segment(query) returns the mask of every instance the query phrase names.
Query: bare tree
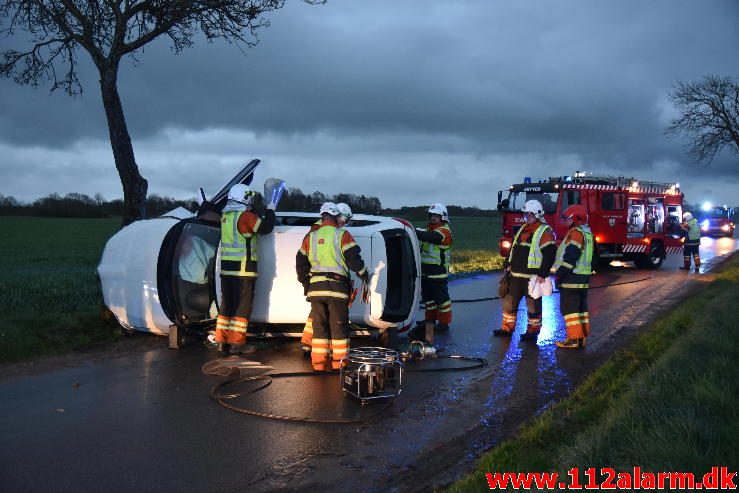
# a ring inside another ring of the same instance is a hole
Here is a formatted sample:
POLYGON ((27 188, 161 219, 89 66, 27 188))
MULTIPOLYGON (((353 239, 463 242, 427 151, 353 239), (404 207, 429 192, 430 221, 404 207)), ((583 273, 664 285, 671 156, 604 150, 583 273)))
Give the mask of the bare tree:
POLYGON ((739 152, 739 83, 733 78, 714 76, 708 76, 696 82, 688 83, 679 82, 669 94, 670 99, 681 113, 680 117, 673 120, 666 130, 667 134, 675 135, 684 134, 691 138, 688 148, 689 155, 699 161, 705 160, 710 162, 721 149, 726 146, 733 149, 735 153, 739 152))
MULTIPOLYGON (((62 89, 70 95, 81 94, 82 87, 77 75, 79 49, 89 54, 100 75, 100 85, 114 159, 124 190, 123 225, 143 217, 148 183, 139 173, 117 86, 118 71, 122 58, 127 55, 132 57, 147 44, 161 36, 168 37, 176 54, 192 45, 194 37, 201 32, 207 40, 221 39, 252 48, 257 42, 257 30, 270 25, 264 14, 284 7, 284 0, 0 0, 0 22, 6 20, 1 32, 10 37, 22 31, 31 36, 30 48, 26 51, 6 50, 0 63, 0 75, 12 76, 17 83, 36 86, 42 81, 51 81, 52 90, 62 89)), ((321 4, 326 0, 301 0, 310 4, 321 4)))

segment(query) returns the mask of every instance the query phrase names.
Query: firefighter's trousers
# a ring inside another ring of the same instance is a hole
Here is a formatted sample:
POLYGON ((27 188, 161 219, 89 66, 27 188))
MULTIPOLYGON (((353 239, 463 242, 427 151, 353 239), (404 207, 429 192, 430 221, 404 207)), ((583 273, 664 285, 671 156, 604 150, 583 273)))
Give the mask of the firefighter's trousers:
POLYGON ((312 310, 308 317, 304 326, 302 334, 301 343, 308 346, 312 345, 313 333, 313 315, 312 310))
POLYGON ((451 324, 452 320, 452 306, 448 290, 448 282, 447 278, 432 278, 422 277, 422 297, 425 309, 425 321, 436 322, 438 319, 439 323, 451 324))
POLYGON ((587 303, 588 288, 560 288, 560 311, 565 321, 567 338, 570 339, 576 339, 588 337, 590 333, 590 324, 587 303))
POLYGON ((341 360, 346 355, 349 345, 348 304, 347 300, 327 297, 311 298, 311 313, 313 332, 311 358, 313 369, 317 371, 325 371, 333 369, 339 369, 341 360))
POLYGON ((237 345, 246 344, 246 336, 253 303, 256 278, 252 277, 226 276, 221 276, 221 301, 219 314, 217 320, 215 338, 216 342, 237 345))
POLYGON ((502 308, 503 312, 501 329, 508 332, 514 332, 516 325, 518 309, 521 299, 525 297, 528 315, 527 332, 537 333, 540 331, 542 323, 542 298, 534 299, 528 295, 528 290, 529 278, 519 277, 511 277, 509 284, 509 289, 507 294, 502 301, 502 308))
POLYGON ((691 256, 697 269, 701 263, 699 253, 699 244, 691 244, 685 243, 683 252, 684 260, 684 266, 687 270, 691 264, 691 256))

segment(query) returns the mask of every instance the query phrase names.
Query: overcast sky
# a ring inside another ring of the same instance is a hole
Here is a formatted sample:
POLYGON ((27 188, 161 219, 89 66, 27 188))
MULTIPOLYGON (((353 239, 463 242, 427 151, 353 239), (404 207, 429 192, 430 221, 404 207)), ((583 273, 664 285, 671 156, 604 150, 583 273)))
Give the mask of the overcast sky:
MULTIPOLYGON (((260 32, 260 45, 245 52, 223 42, 201 43, 175 57, 164 39, 151 45, 138 57, 139 65, 124 61, 118 81, 140 171, 149 182, 149 193, 189 199, 201 185, 212 195, 250 158, 262 158, 254 183, 274 175, 305 191, 344 192, 378 196, 386 207, 434 202, 494 208, 497 191, 528 176, 536 179, 588 170, 596 173, 633 176, 643 180, 680 182, 689 202, 708 200, 739 205, 739 155, 724 151, 709 165, 697 164, 687 156, 683 141, 663 136, 663 130, 675 114, 666 95, 676 81, 694 81, 708 74, 739 77, 739 1, 592 1, 428 1, 330 0, 321 7, 290 0, 285 8, 269 16, 272 26, 260 32)), ((49 94, 49 84, 35 89, 0 78, 0 193, 28 201, 55 192, 101 193, 108 199, 123 196, 114 165, 95 71, 82 53, 81 78, 86 92, 76 99, 59 92, 49 94)), ((9 47, 9 40, 0 38, 0 50, 9 47)))

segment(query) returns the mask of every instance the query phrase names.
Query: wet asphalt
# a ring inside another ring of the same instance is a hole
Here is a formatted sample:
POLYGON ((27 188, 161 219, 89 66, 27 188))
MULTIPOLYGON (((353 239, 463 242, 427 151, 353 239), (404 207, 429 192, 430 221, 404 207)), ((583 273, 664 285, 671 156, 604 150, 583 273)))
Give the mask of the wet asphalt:
MULTIPOLYGON (((659 271, 642 271, 629 266, 613 267, 593 276, 593 287, 628 281, 636 282, 591 291, 589 300, 593 334, 585 351, 558 350, 552 342, 564 337, 564 327, 558 312, 558 294, 544 299, 544 326, 537 344, 519 342, 519 333, 525 329, 525 309, 520 311, 518 333, 511 339, 493 338, 490 332, 500 324, 500 301, 455 302, 453 330, 436 336, 443 355, 457 354, 487 358, 488 368, 466 372, 422 373, 412 371, 442 365, 463 366, 461 362, 442 359, 408 363, 402 395, 388 407, 376 404, 364 407, 342 395, 337 377, 296 377, 277 379, 264 391, 234 401, 239 405, 267 413, 299 417, 373 418, 360 424, 310 424, 262 419, 225 409, 209 398, 209 390, 220 378, 202 374, 201 365, 218 357, 215 351, 196 344, 170 351, 164 339, 153 349, 132 352, 110 359, 24 376, 0 377, 0 483, 3 491, 107 491, 288 491, 316 486, 326 491, 418 491, 447 483, 471 468, 475 457, 553 401, 571 391, 594 366, 609 355, 621 334, 644 325, 659 307, 676 302, 688 286, 709 278, 712 267, 737 247, 735 239, 703 239, 701 248, 706 274, 680 272, 681 256, 671 256, 659 271)), ((310 366, 296 341, 271 344, 248 358, 274 366, 278 372, 308 371, 310 366)), ((454 301, 496 296, 498 274, 486 274, 453 281, 450 288, 454 301)), ((372 344, 370 340, 357 339, 353 346, 372 344)))

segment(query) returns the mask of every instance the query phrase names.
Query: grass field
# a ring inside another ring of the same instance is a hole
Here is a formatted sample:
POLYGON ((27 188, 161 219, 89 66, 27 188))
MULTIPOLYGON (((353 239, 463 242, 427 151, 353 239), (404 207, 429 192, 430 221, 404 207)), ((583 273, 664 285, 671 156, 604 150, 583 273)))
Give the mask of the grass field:
POLYGON ((3 266, 3 279, 0 285, 0 361, 7 361, 35 355, 62 351, 115 337, 119 331, 101 320, 101 305, 96 270, 105 242, 120 226, 120 219, 79 219, 0 217, 0 226, 4 232, 4 240, 0 245, 0 262, 3 266))
MULTIPOLYGON (((498 254, 498 243, 501 233, 501 217, 451 217, 450 224, 454 241, 452 253, 452 263, 449 271, 454 274, 461 274, 469 272, 497 270, 502 267, 503 258, 498 254)), ((418 227, 425 227, 427 223, 414 221, 414 225, 418 227)))
POLYGON ((702 292, 683 303, 669 315, 654 324, 629 347, 616 353, 607 363, 593 373, 572 395, 538 417, 518 432, 515 437, 493 449, 482 458, 476 471, 449 488, 450 492, 490 491, 485 478, 485 472, 558 472, 563 478, 571 467, 580 467, 580 478, 587 467, 611 467, 618 471, 630 471, 635 465, 648 472, 672 471, 692 472, 699 478, 713 466, 728 466, 730 471, 736 471, 739 464, 739 449, 736 445, 739 429, 739 328, 734 318, 739 301, 739 255, 734 255, 724 272, 702 292))
MULTIPOLYGON (((11 361, 36 355, 61 352, 116 338, 119 333, 117 326, 101 317, 102 306, 96 273, 96 268, 106 241, 120 227, 120 219, 73 219, 22 217, 0 217, 0 226, 4 232, 4 240, 0 245, 0 263, 5 267, 0 285, 0 361, 11 361)), ((495 251, 500 231, 499 220, 487 218, 453 218, 455 240, 452 273, 498 269, 501 260, 495 251)))

